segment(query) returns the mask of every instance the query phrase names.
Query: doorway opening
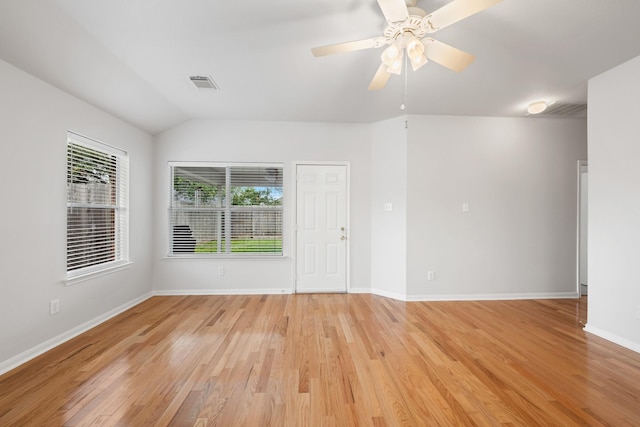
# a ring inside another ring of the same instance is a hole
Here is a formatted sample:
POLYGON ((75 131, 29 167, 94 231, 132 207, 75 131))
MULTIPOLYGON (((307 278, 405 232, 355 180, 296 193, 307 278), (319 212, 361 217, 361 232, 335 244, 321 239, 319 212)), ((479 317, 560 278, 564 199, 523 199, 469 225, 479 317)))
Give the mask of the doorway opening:
POLYGON ((588 165, 587 161, 578 161, 578 203, 577 210, 578 212, 577 225, 577 294, 579 299, 578 310, 578 321, 583 327, 587 325, 588 309, 588 165))

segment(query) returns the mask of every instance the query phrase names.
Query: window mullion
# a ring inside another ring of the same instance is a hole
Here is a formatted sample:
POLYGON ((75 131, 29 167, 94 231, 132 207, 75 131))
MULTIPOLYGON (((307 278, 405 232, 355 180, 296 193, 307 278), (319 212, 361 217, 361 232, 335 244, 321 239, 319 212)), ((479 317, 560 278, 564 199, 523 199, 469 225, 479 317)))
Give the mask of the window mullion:
POLYGON ((232 225, 231 222, 231 206, 232 202, 231 185, 231 167, 225 167, 225 225, 224 229, 225 241, 225 252, 230 255, 231 251, 231 239, 232 241, 231 230, 232 225))

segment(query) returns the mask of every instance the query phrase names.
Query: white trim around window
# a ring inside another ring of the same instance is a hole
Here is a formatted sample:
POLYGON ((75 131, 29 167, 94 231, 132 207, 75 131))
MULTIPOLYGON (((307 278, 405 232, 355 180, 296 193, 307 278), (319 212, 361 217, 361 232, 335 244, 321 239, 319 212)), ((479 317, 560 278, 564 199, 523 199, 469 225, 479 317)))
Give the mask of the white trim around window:
POLYGON ((279 163, 225 163, 203 162, 169 162, 168 258, 218 258, 282 257, 283 219, 283 165, 279 163))
POLYGON ((66 283, 70 283, 126 266, 129 262, 129 213, 128 209, 129 159, 125 151, 72 132, 67 133, 67 219, 66 260, 67 270, 66 283))

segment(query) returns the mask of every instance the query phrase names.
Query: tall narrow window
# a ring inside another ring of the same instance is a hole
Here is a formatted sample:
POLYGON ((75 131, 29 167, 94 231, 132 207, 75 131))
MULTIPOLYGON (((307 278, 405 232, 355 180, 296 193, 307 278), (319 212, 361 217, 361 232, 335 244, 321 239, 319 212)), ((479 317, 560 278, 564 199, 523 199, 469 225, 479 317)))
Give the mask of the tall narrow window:
POLYGON ((67 146, 67 273, 70 278, 116 266, 128 262, 128 157, 126 152, 72 133, 68 133, 67 146))
POLYGON ((169 217, 170 227, 170 255, 198 254, 202 255, 213 254, 229 256, 256 255, 282 255, 282 205, 283 185, 281 164, 252 164, 246 165, 232 164, 170 163, 171 179, 169 217))

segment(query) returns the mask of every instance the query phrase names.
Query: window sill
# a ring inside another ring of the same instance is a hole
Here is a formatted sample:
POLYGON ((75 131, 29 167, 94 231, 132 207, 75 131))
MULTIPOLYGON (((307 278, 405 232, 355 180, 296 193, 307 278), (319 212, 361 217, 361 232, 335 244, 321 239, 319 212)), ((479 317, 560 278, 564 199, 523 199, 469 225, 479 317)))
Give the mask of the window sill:
POLYGON ((119 262, 105 267, 98 270, 91 271, 74 275, 67 276, 64 282, 64 286, 69 286, 88 280, 101 276, 111 274, 111 273, 129 268, 133 263, 130 261, 126 261, 124 262, 119 262))
POLYGON ((161 259, 169 261, 188 260, 192 261, 195 260, 201 261, 214 260, 236 261, 251 260, 282 260, 290 258, 285 255, 236 255, 232 256, 226 255, 198 255, 189 254, 185 255, 167 255, 161 259))

